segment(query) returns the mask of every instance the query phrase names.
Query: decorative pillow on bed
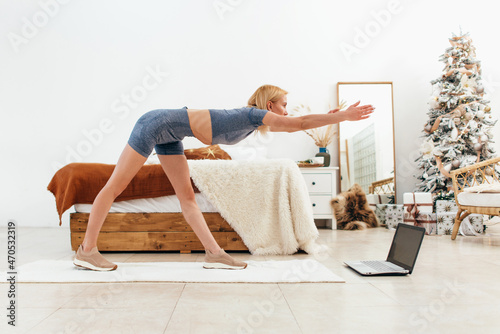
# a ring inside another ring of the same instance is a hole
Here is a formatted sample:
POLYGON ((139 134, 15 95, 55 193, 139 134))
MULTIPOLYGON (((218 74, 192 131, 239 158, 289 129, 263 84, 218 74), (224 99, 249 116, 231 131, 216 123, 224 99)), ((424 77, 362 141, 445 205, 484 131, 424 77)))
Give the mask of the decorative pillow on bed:
POLYGON ((213 145, 194 149, 187 149, 183 151, 187 159, 192 160, 201 160, 205 159, 218 160, 220 159, 225 160, 231 160, 230 156, 225 150, 221 149, 219 145, 213 145))

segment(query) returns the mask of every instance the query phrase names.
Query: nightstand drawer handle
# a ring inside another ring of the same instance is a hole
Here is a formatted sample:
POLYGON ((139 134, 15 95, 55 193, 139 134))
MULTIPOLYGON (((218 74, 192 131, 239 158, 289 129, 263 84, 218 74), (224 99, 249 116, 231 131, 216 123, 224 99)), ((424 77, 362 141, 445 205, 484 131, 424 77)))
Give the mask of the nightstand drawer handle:
POLYGON ((313 182, 312 181, 312 185, 315 185, 317 183, 313 182))
POLYGON ((317 205, 314 203, 312 203, 312 206, 315 207, 317 205))

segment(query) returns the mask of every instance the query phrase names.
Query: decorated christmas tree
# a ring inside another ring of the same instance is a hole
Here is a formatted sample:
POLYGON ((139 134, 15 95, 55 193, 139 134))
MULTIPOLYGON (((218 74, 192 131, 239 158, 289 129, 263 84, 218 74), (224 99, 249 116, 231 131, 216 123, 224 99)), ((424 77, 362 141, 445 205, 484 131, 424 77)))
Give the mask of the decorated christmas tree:
POLYGON ((491 109, 488 105, 489 101, 484 99, 484 88, 481 82, 481 63, 476 58, 475 48, 468 33, 457 36, 453 35, 449 40, 451 45, 440 58, 445 65, 441 76, 431 82, 432 86, 432 96, 429 102, 428 120, 423 131, 423 142, 420 148, 421 156, 416 160, 421 174, 416 176, 419 181, 416 191, 430 192, 441 195, 452 191, 452 181, 449 172, 453 169, 464 167, 493 157, 494 151, 491 144, 493 140, 492 128, 496 122, 491 113, 491 109))

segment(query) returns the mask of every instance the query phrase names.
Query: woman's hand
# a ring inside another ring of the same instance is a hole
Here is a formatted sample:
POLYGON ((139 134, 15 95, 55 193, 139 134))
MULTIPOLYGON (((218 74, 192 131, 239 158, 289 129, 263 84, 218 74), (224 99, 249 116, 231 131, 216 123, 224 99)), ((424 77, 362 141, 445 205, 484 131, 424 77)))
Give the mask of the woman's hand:
POLYGON ((328 114, 332 113, 335 113, 339 111, 341 109, 337 108, 332 110, 331 109, 328 113, 328 114))
MULTIPOLYGON (((371 105, 367 105, 359 106, 360 102, 360 100, 347 108, 346 110, 342 111, 344 117, 346 121, 356 121, 365 119, 370 117, 370 116, 373 112, 375 108, 371 105)), ((336 112, 337 111, 333 110, 328 113, 336 112)))

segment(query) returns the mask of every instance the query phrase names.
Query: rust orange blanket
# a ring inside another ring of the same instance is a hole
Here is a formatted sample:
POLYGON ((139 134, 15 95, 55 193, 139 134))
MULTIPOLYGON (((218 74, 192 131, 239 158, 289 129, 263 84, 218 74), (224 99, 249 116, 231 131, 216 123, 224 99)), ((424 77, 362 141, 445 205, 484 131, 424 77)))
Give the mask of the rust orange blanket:
MULTIPOLYGON (((53 193, 55 197, 57 210, 61 224, 61 220, 62 214, 74 204, 92 204, 99 191, 103 188, 113 172, 116 165, 92 163, 72 163, 57 171, 48 185, 48 190, 53 193)), ((142 198, 150 198, 176 194, 161 165, 144 165, 128 186, 118 197, 115 201, 121 201, 142 198)), ((199 191, 192 182, 195 193, 199 191)))

